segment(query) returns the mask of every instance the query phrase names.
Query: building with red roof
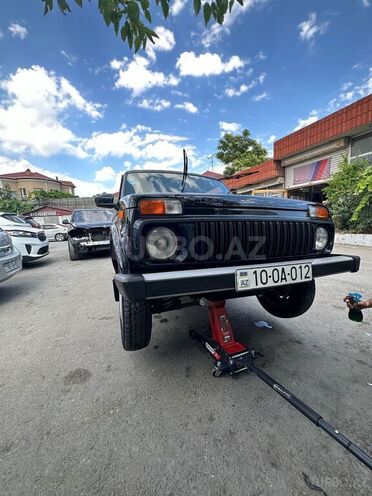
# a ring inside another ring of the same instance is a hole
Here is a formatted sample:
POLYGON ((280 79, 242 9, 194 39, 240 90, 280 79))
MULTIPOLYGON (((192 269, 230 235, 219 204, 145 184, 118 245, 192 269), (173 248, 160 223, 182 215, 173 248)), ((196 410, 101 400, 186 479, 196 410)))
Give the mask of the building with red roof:
POLYGON ((230 190, 234 191, 239 194, 254 194, 276 196, 283 196, 284 176, 284 171, 280 165, 280 162, 270 159, 258 165, 239 171, 230 177, 225 179, 224 183, 228 186, 230 190))
POLYGON ((317 121, 278 140, 274 144, 274 160, 279 161, 285 172, 285 186, 290 197, 307 200, 320 201, 324 199, 323 190, 332 174, 337 171, 344 157, 350 160, 360 157, 372 161, 372 94, 371 94, 317 121))
POLYGON ((75 193, 75 185, 70 181, 60 180, 58 177, 52 178, 38 172, 32 172, 29 168, 24 171, 4 174, 0 174, 0 188, 8 185, 17 198, 26 198, 33 192, 42 190, 47 192, 54 191, 58 191, 68 193, 74 195, 75 193))

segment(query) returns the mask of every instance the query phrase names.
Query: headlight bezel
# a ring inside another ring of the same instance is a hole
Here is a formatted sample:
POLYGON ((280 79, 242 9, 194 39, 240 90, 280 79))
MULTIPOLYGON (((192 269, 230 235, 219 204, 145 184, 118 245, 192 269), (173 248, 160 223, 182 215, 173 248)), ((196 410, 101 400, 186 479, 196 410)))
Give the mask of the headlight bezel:
POLYGON ((315 236, 314 245, 316 251, 318 252, 325 251, 328 246, 330 239, 330 234, 328 230, 325 226, 319 225, 316 228, 315 232, 315 236), (323 236, 323 243, 319 245, 319 239, 318 234, 321 233, 319 237, 323 236))
POLYGON ((160 262, 168 261, 175 258, 177 254, 179 245, 177 234, 173 230, 168 227, 164 226, 156 226, 147 233, 145 243, 146 251, 148 255, 151 259, 155 261, 160 262), (155 245, 155 240, 150 238, 158 236, 158 243, 162 239, 168 241, 168 246, 165 247, 162 255, 162 249, 155 245))

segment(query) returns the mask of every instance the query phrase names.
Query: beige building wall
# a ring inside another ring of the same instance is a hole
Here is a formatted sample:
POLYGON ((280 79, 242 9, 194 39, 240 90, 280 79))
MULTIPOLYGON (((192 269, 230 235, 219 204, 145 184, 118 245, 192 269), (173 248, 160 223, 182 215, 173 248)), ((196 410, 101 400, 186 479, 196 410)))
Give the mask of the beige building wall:
MULTIPOLYGON (((26 190, 26 196, 30 195, 33 191, 41 189, 48 192, 52 190, 62 191, 66 191, 65 189, 61 189, 61 184, 55 180, 41 180, 29 179, 28 178, 15 180, 11 179, 1 179, 2 185, 8 184, 12 191, 17 194, 18 199, 22 194, 22 190, 26 190)), ((72 188, 68 187, 68 192, 72 188)))

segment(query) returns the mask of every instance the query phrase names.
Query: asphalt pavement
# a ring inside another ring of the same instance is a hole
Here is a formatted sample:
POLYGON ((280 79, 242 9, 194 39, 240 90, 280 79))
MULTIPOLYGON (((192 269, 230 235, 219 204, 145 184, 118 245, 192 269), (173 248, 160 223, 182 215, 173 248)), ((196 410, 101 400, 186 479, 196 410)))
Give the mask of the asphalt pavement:
MULTIPOLYGON (((372 486, 371 472, 252 374, 242 375, 235 381, 228 377, 212 378, 212 360, 189 337, 189 330, 208 328, 206 308, 194 307, 154 317, 153 337, 148 349, 130 353, 122 349, 119 335, 118 308, 112 297, 112 269, 109 257, 101 255, 73 262, 68 259, 67 243, 51 243, 51 254, 0 286, 0 493, 5 496, 98 495, 276 496, 305 495, 370 495, 372 486)), ((372 453, 372 310, 366 311, 363 324, 349 321, 342 298, 349 290, 360 290, 372 297, 372 248, 336 247, 338 252, 358 254, 364 261, 358 274, 342 274, 318 280, 316 302, 304 316, 291 320, 280 320, 265 312, 254 297, 228 302, 228 310, 237 338, 265 355, 256 362, 357 443, 372 453), (255 327, 254 321, 266 320, 273 329, 255 327)))

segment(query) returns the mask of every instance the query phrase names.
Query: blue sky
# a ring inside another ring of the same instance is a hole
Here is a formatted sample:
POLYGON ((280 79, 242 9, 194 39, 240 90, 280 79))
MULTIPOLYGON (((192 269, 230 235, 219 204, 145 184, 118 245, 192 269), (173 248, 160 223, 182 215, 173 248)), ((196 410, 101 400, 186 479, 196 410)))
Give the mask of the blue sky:
MULTIPOLYGON (((205 30, 201 19, 194 18, 191 1, 171 0, 171 14, 165 22, 159 13, 153 20, 161 39, 154 48, 134 56, 104 23, 97 10, 97 1, 87 2, 82 10, 72 4, 73 13, 63 17, 57 9, 44 18, 41 1, 4 1, 0 23, 0 173, 13 172, 27 168, 73 180, 80 195, 116 190, 121 171, 131 168, 157 168, 178 169, 182 168, 182 147, 187 148, 192 170, 199 172, 210 168, 209 156, 215 152, 218 140, 224 131, 237 132, 245 127, 270 150, 274 140, 372 92, 372 0, 301 0, 246 0, 243 10, 238 4, 224 26, 211 25, 205 30)), ((222 170, 215 161, 215 170, 222 170)))

